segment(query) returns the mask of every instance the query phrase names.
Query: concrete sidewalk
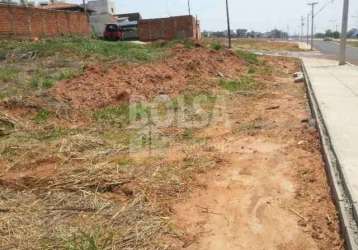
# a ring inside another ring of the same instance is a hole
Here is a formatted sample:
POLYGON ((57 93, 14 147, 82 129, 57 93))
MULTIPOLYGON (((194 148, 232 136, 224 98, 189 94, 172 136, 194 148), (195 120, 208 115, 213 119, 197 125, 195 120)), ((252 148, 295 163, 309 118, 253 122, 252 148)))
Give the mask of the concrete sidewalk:
MULTIPOLYGON (((325 129, 331 149, 335 157, 337 167, 340 177, 338 185, 342 182, 344 190, 349 201, 349 205, 354 221, 358 222, 358 67, 350 65, 342 66, 338 66, 338 62, 330 60, 313 58, 302 58, 304 66, 309 82, 309 88, 317 106, 325 129)), ((338 203, 345 198, 338 197, 338 203)))

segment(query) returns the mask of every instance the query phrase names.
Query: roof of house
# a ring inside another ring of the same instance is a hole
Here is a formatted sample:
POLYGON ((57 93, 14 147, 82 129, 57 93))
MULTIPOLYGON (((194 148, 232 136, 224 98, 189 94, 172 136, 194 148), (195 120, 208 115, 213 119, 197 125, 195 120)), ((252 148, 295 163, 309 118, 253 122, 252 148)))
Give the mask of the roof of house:
MULTIPOLYGON (((54 3, 52 4, 51 4, 40 6, 40 8, 50 10, 59 10, 76 11, 84 11, 84 9, 82 5, 66 3, 54 3)), ((89 12, 94 12, 93 10, 89 9, 86 10, 89 12)))
POLYGON ((121 27, 133 27, 138 26, 138 21, 132 21, 126 20, 124 21, 118 22, 121 27))
POLYGON ((18 6, 18 3, 16 2, 10 2, 2 1, 1 0, 0 5, 11 5, 18 6))
POLYGON ((142 19, 142 17, 140 13, 126 13, 124 14, 115 14, 114 16, 118 18, 125 18, 127 17, 129 21, 138 21, 142 19))

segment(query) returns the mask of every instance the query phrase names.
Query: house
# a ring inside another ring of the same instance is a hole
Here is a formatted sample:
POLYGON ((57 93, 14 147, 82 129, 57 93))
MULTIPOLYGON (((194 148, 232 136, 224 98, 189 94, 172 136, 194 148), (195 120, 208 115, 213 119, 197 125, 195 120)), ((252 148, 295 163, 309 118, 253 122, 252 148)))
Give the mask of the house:
POLYGON ((137 22, 142 19, 142 17, 140 13, 127 13, 125 14, 115 14, 114 16, 119 19, 124 18, 128 19, 128 21, 132 22, 137 21, 137 22))
POLYGON ((117 20, 113 15, 115 11, 115 6, 114 1, 110 0, 92 0, 87 3, 87 8, 94 10, 94 12, 90 14, 89 18, 93 33, 98 37, 102 37, 105 29, 106 24, 111 23, 115 23, 117 20))
POLYGON ((113 0, 90 0, 89 2, 88 0, 87 6, 89 9, 93 9, 94 10, 96 14, 109 14, 113 15, 115 12, 115 4, 113 0))
MULTIPOLYGON (((62 2, 56 2, 54 3, 40 3, 40 4, 39 8, 49 10, 56 10, 67 11, 80 12, 84 12, 84 7, 81 5, 68 3, 62 2)), ((87 12, 90 13, 95 12, 91 9, 87 8, 87 12)))
POLYGON ((16 6, 19 4, 16 2, 5 0, 0 0, 0 4, 5 5, 5 4, 9 6, 16 6))

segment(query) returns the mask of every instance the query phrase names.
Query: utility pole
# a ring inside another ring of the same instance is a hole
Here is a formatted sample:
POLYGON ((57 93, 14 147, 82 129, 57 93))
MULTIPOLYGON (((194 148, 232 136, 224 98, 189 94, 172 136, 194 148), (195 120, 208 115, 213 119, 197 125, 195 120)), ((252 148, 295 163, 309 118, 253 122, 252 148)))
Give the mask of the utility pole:
POLYGON ((346 63, 346 49, 347 35, 348 23, 349 5, 349 0, 344 0, 343 12, 342 23, 341 39, 340 46, 339 65, 345 65, 346 63))
POLYGON ((83 0, 83 4, 84 12, 85 16, 87 16, 87 7, 86 2, 87 1, 83 0))
POLYGON ((291 26, 287 25, 287 40, 289 40, 290 36, 290 27, 291 26))
POLYGON ((231 36, 230 20, 229 5, 228 0, 226 0, 226 7, 227 21, 228 37, 228 47, 230 48, 232 47, 231 36))
POLYGON ((304 37, 304 24, 305 26, 304 22, 304 18, 302 15, 301 20, 301 36, 300 41, 303 41, 304 37))
POLYGON ((188 0, 187 3, 188 7, 188 11, 190 17, 191 15, 191 7, 190 0, 188 0))
POLYGON ((310 18, 310 14, 307 14, 307 34, 306 38, 307 46, 309 43, 309 30, 310 18))
POLYGON ((310 5, 312 9, 312 13, 311 28, 311 50, 313 50, 314 46, 314 16, 315 18, 314 11, 315 5, 319 4, 317 3, 319 2, 314 2, 307 4, 310 5))

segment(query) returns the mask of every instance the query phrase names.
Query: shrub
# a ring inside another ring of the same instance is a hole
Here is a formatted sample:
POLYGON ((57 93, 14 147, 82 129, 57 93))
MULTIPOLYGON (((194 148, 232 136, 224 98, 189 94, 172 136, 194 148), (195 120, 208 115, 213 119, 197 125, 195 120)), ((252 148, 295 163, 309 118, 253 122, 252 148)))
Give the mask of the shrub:
POLYGON ((210 47, 212 49, 218 51, 222 49, 223 49, 223 47, 220 43, 216 42, 215 42, 211 44, 210 47))

